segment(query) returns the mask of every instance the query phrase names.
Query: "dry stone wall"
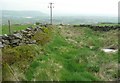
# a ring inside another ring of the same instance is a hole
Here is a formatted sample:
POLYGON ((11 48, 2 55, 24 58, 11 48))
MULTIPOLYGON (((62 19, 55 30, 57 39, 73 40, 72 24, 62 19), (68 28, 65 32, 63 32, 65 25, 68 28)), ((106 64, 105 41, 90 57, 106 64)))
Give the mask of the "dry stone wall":
POLYGON ((82 24, 84 25, 74 25, 74 27, 88 27, 95 31, 107 31, 111 30, 120 29, 120 26, 119 25, 113 26, 106 26, 108 25, 102 26, 92 25, 88 25, 82 24))
POLYGON ((13 47, 26 44, 36 44, 36 40, 34 40, 33 41, 32 36, 34 36, 34 34, 38 31, 42 31, 42 28, 41 27, 37 27, 33 28, 34 27, 29 27, 25 30, 23 30, 16 32, 15 31, 12 35, 8 35, 6 34, 2 36, 0 36, 0 48, 2 48, 8 45, 12 46, 13 47))

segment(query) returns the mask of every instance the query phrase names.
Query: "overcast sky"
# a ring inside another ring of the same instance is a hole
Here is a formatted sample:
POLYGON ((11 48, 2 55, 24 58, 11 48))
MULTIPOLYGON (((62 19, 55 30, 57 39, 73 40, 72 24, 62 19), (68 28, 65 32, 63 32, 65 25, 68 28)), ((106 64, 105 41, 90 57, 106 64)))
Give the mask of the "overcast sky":
POLYGON ((0 5, 2 8, 2 10, 35 10, 40 11, 45 13, 49 13, 49 9, 48 6, 50 2, 53 2, 54 4, 54 8, 53 10, 54 14, 58 14, 73 15, 71 14, 80 15, 81 14, 86 15, 84 14, 89 15, 100 15, 117 16, 118 14, 118 1, 120 0, 0 0, 0 5))

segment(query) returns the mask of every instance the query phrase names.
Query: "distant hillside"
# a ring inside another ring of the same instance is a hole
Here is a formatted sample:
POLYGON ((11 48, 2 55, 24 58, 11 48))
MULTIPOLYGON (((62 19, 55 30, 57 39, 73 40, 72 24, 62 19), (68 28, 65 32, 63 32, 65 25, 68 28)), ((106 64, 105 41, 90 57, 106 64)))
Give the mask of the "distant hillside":
POLYGON ((40 17, 48 15, 39 11, 15 11, 7 10, 3 10, 2 12, 2 16, 5 17, 36 17, 40 16, 40 17))
MULTIPOLYGON (((50 17, 49 13, 47 14, 43 13, 39 11, 13 11, 3 10, 2 13, 2 22, 3 24, 7 24, 8 22, 6 21, 11 20, 11 23, 15 24, 19 24, 19 23, 21 24, 32 23, 32 24, 36 22, 46 23, 50 23, 50 19, 49 15, 50 17)), ((53 11, 53 23, 56 24, 61 24, 59 23, 66 24, 90 24, 105 23, 118 23, 118 19, 117 17, 107 16, 98 16, 82 15, 73 15, 69 16, 61 15, 55 15, 53 11)))
POLYGON ((35 23, 37 21, 41 22, 45 22, 45 19, 48 18, 48 15, 39 11, 15 11, 7 10, 3 10, 2 13, 2 22, 3 24, 7 24, 8 19, 11 20, 12 25, 13 24, 20 23, 24 24, 25 23, 35 23))

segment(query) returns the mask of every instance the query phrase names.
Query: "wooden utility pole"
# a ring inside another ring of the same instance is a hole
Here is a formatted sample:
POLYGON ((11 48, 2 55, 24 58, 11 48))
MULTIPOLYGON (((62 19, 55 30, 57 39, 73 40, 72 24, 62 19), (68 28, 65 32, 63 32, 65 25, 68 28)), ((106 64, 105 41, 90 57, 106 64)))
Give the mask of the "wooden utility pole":
POLYGON ((8 22, 9 34, 11 34, 11 29, 10 24, 10 20, 8 20, 8 22))
POLYGON ((53 4, 55 3, 48 3, 51 5, 47 8, 50 8, 50 23, 52 26, 52 8, 54 8, 53 4))

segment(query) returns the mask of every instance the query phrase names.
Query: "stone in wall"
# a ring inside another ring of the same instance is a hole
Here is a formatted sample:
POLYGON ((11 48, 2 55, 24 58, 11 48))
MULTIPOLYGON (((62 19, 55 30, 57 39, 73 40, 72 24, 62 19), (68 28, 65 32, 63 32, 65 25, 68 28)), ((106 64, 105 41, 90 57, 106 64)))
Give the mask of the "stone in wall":
POLYGON ((0 44, 0 48, 4 47, 1 41, 0 44))

